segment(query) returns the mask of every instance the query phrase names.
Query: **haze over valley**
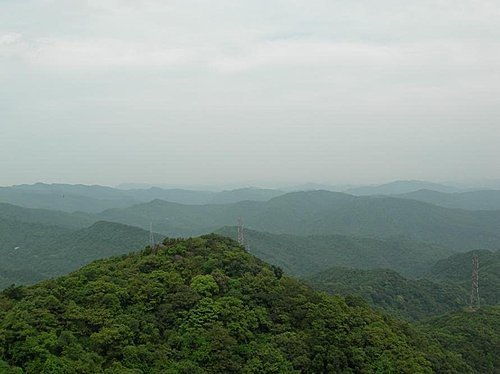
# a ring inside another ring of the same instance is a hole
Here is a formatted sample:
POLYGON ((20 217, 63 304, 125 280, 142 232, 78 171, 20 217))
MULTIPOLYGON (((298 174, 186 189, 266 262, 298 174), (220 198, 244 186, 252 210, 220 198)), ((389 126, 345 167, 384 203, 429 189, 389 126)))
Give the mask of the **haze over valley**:
POLYGON ((227 374, 440 373, 500 374, 500 167, 500 2, 487 0, 354 1, 170 0, 0 1, 0 374, 227 374))

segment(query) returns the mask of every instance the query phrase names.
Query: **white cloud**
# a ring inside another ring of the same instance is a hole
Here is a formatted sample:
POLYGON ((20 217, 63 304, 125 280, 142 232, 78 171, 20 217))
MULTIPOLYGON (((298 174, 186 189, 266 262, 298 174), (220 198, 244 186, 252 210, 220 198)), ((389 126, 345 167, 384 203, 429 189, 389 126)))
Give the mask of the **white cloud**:
POLYGON ((31 40, 24 39, 18 34, 9 33, 0 36, 0 55, 13 57, 17 57, 29 64, 48 68, 79 69, 135 68, 162 68, 174 66, 184 63, 189 59, 189 51, 178 48, 170 48, 110 39, 78 40, 73 40, 58 38, 39 38, 31 40))
POLYGON ((183 67, 204 69, 208 66, 219 72, 239 72, 253 69, 327 65, 342 66, 371 66, 403 68, 409 66, 433 67, 449 66, 495 66, 499 61, 500 30, 497 20, 500 15, 500 2, 490 0, 424 0, 409 5, 396 0, 368 1, 325 0, 303 1, 220 0, 213 2, 198 0, 185 1, 175 0, 165 1, 93 0, 71 3, 60 0, 33 0, 24 6, 16 2, 0 5, 0 23, 12 26, 9 32, 0 35, 0 56, 15 57, 30 65, 61 69, 91 69, 130 68, 137 69, 183 67), (13 20, 27 17, 33 21, 21 23, 19 28, 13 20))
POLYGON ((168 69, 173 67, 212 68, 220 72, 237 72, 265 68, 281 68, 289 66, 325 66, 354 68, 363 66, 400 69, 411 66, 426 68, 445 66, 456 67, 497 67, 500 63, 500 42, 475 43, 439 42, 403 43, 378 43, 331 41, 295 38, 291 40, 257 41, 235 49, 216 44, 208 46, 200 45, 177 46, 165 44, 143 43, 105 38, 76 40, 65 38, 37 38, 30 40, 17 33, 0 33, 0 56, 18 58, 28 64, 47 68, 68 69, 99 69, 118 68, 145 69, 149 68, 168 69))

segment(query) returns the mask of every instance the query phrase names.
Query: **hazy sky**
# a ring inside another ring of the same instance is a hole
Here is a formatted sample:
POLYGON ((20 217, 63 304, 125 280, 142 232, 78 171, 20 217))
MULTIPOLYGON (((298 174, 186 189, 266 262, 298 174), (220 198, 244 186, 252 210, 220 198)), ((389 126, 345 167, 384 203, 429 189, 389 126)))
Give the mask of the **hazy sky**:
POLYGON ((231 182, 257 184, 308 181, 328 183, 359 183, 406 179, 450 180, 500 177, 500 1, 496 0, 392 0, 285 0, 215 0, 209 1, 129 0, 0 0, 0 185, 41 181, 54 182, 115 184, 125 182, 185 184, 219 184, 231 182))

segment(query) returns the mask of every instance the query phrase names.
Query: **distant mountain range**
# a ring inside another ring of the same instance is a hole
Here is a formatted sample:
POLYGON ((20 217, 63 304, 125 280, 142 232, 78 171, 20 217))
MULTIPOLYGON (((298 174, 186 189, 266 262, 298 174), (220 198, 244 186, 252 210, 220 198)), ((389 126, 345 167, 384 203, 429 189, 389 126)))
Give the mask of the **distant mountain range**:
POLYGON ((422 189, 387 195, 380 191, 403 191, 401 183, 380 189, 371 197, 321 190, 286 193, 278 190, 246 189, 217 192, 154 188, 123 191, 103 186, 33 185, 0 189, 0 219, 0 355, 0 372, 52 372, 53 368, 86 372, 172 372, 202 372, 209 362, 211 372, 327 372, 364 371, 397 372, 402 366, 409 372, 455 372, 494 373, 500 362, 498 353, 500 330, 500 215, 498 191, 439 192, 422 189), (472 256, 479 255, 481 310, 472 311, 466 307, 470 293, 472 256), (237 238, 236 222, 242 218, 247 251, 229 238, 237 238), (336 296, 332 297, 316 291, 287 275, 300 276, 313 287, 336 296), (418 322, 418 329, 393 317, 418 322), (34 287, 17 287, 10 284, 31 284, 45 279, 34 287), (150 245, 150 224, 156 245, 150 245), (202 237, 180 239, 216 231, 202 237), (384 311, 374 311, 367 304, 384 311))
POLYGON ((420 190, 404 194, 394 195, 392 197, 399 198, 412 199, 444 207, 469 210, 500 210, 500 190, 469 191, 465 192, 445 193, 424 189, 420 190))
POLYGON ((380 185, 364 186, 347 189, 344 192, 351 194, 360 196, 375 195, 391 195, 408 193, 424 189, 440 192, 448 193, 459 192, 463 190, 452 186, 424 181, 412 180, 407 181, 396 181, 380 185))
MULTIPOLYGON (((213 232, 229 226, 234 228, 220 231, 235 238, 234 226, 239 218, 243 219, 252 253, 270 262, 283 267, 288 273, 302 276, 312 274, 333 266, 355 267, 364 269, 389 268, 409 277, 419 276, 437 261, 457 252, 478 249, 500 250, 500 211, 471 211, 445 208, 409 199, 386 197, 361 197, 329 191, 309 191, 284 194, 266 201, 246 201, 222 204, 188 205, 156 200, 127 207, 110 209, 99 213, 72 213, 42 209, 32 209, 0 203, 0 220, 4 228, 0 238, 0 247, 8 257, 0 268, 23 271, 29 267, 12 267, 4 264, 22 263, 22 258, 33 258, 39 252, 48 258, 59 253, 71 257, 76 250, 87 251, 69 260, 69 265, 48 265, 41 261, 32 265, 43 274, 61 274, 63 269, 70 270, 88 261, 111 254, 125 253, 132 248, 120 246, 120 238, 103 248, 107 235, 121 231, 124 238, 127 232, 135 233, 126 243, 137 244, 147 243, 150 226, 162 236, 185 237, 213 232), (79 237, 90 227, 95 242, 79 237)), ((84 193, 93 198, 93 188, 82 187, 84 193)), ((100 193, 114 193, 104 188, 100 193)))
MULTIPOLYGON (((470 211, 446 208, 406 198, 357 196, 327 191, 292 192, 264 201, 243 201, 234 203, 195 205, 180 204, 157 199, 146 203, 139 203, 128 207, 108 209, 98 213, 67 213, 43 209, 26 209, 8 204, 0 204, 0 217, 17 220, 71 228, 83 228, 101 220, 121 223, 149 230, 150 224, 153 223, 154 230, 170 236, 189 236, 208 233, 226 226, 234 226, 238 219, 242 218, 247 228, 279 234, 288 234, 304 236, 313 235, 333 235, 362 236, 376 238, 403 238, 407 240, 433 243, 441 247, 461 251, 484 248, 495 250, 500 248, 500 210, 480 211, 470 211)), ((230 197, 241 193, 233 191, 230 197)))
POLYGON ((99 220, 89 214, 83 213, 70 213, 57 210, 27 208, 10 204, 0 203, 0 218, 29 223, 35 223, 52 226, 58 226, 66 228, 83 228, 99 220))
POLYGON ((312 183, 281 189, 245 188, 221 191, 193 190, 174 188, 167 189, 158 187, 124 189, 93 185, 48 184, 38 183, 31 185, 20 185, 9 187, 0 187, 0 202, 31 208, 58 210, 69 212, 75 212, 98 213, 108 209, 129 207, 137 204, 149 202, 156 199, 187 205, 225 204, 246 201, 266 201, 290 192, 311 191, 321 190, 335 192, 343 192, 358 196, 392 196, 398 198, 413 199, 445 207, 473 210, 491 210, 500 209, 500 191, 486 190, 463 191, 457 188, 445 185, 421 181, 397 181, 391 183, 375 186, 351 187, 321 185, 312 183))
POLYGON ((391 238, 397 237, 417 241, 434 243, 442 247, 462 251, 480 248, 495 249, 500 248, 500 211, 470 211, 450 209, 408 199, 372 197, 356 197, 351 195, 326 191, 292 192, 264 202, 248 201, 230 204, 208 205, 185 205, 157 200, 123 209, 111 209, 96 215, 97 219, 117 222, 147 228, 152 221, 156 230, 172 236, 189 236, 211 232, 225 226, 233 226, 239 217, 243 219, 246 227, 259 231, 305 236, 310 235, 340 235, 391 238))
POLYGON ((252 188, 245 188, 216 192, 179 189, 165 189, 154 187, 143 189, 136 189, 124 190, 94 185, 43 184, 21 185, 9 187, 0 187, 0 202, 31 208, 39 208, 74 212, 78 211, 90 213, 97 213, 110 208, 122 208, 143 202, 147 202, 156 199, 185 204, 220 204, 231 203, 248 200, 265 201, 285 193, 279 190, 252 188))

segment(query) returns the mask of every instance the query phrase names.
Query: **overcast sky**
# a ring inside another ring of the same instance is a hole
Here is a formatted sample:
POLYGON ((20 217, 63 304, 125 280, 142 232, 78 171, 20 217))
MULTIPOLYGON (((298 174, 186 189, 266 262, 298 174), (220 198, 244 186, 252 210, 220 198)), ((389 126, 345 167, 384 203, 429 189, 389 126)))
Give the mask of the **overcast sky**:
POLYGON ((0 185, 37 182, 54 182, 114 184, 124 182, 182 184, 215 184, 236 183, 260 185, 310 181, 333 184, 382 182, 397 179, 458 180, 500 177, 500 1, 496 0, 355 0, 280 0, 214 0, 210 1, 128 0, 0 0, 0 185))

